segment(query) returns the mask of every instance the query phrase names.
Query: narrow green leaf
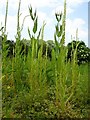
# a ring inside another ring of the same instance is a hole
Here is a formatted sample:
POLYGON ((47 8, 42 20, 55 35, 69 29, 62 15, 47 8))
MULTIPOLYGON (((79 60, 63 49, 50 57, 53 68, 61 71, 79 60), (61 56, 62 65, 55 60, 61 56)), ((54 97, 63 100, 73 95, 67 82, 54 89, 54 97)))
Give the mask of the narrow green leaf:
POLYGON ((34 33, 35 34, 37 30, 37 23, 38 17, 37 17, 34 23, 33 31, 34 33))
POLYGON ((31 35, 29 27, 28 28, 28 33, 31 40, 31 35))
POLYGON ((41 27, 40 29, 37 37, 37 41, 39 39, 41 32, 41 27))
POLYGON ((32 12, 32 8, 30 4, 29 11, 30 15, 32 20, 34 21, 33 13, 32 12))

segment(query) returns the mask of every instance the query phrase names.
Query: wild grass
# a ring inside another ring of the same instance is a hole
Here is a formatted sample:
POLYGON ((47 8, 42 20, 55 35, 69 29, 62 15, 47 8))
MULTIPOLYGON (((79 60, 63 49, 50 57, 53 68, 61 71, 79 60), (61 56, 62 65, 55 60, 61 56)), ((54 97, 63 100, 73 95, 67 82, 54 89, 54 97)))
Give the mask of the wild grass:
MULTIPOLYGON (((88 89, 88 65, 83 65, 79 66, 78 67, 76 54, 77 48, 76 49, 72 57, 72 61, 71 62, 66 60, 66 57, 68 50, 64 43, 65 43, 65 37, 66 15, 66 1, 64 1, 64 13, 58 14, 56 13, 55 15, 57 22, 55 29, 56 30, 54 36, 55 46, 55 50, 53 47, 52 54, 52 59, 50 60, 48 59, 47 54, 47 46, 45 56, 42 56, 44 34, 45 22, 43 22, 43 24, 39 31, 38 35, 36 37, 36 33, 38 28, 38 17, 36 11, 33 14, 32 9, 30 5, 29 10, 29 14, 34 24, 33 29, 33 34, 31 34, 31 31, 29 27, 28 30, 27 29, 30 39, 29 41, 31 45, 28 51, 28 55, 22 55, 22 53, 20 53, 21 48, 20 44, 21 38, 21 34, 22 26, 20 26, 20 8, 21 0, 19 2, 19 4, 17 18, 17 31, 15 39, 16 39, 16 44, 14 49, 13 47, 13 54, 12 59, 8 57, 7 58, 8 46, 4 43, 7 39, 6 30, 6 25, 8 10, 8 0, 7 3, 6 8, 5 27, 4 32, 2 32, 3 41, 2 42, 2 101, 3 99, 2 108, 2 117, 5 118, 16 118, 41 119, 46 119, 50 118, 54 119, 69 118, 87 118, 88 116, 87 107, 88 97, 87 99, 88 89), (38 51, 38 47, 39 43, 41 44, 40 48, 38 51)), ((77 33, 76 35, 76 40, 77 38, 77 33)))

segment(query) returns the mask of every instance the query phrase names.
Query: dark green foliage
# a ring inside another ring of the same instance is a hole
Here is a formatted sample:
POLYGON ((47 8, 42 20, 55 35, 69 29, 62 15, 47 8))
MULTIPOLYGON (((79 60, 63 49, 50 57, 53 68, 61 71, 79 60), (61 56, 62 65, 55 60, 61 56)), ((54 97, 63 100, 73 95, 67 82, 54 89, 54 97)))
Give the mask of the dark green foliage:
POLYGON ((75 51, 76 47, 77 46, 77 61, 79 65, 81 64, 90 62, 90 49, 87 47, 86 46, 84 42, 82 41, 73 41, 70 43, 68 43, 67 47, 68 45, 68 52, 67 56, 68 60, 72 61, 71 60, 72 56, 74 51, 75 51), (78 47, 77 45, 78 44, 78 47))
POLYGON ((14 56, 13 50, 15 49, 15 45, 14 41, 7 40, 6 43, 8 47, 7 48, 8 52, 7 57, 9 57, 10 55, 10 57, 14 56))
MULTIPOLYGON (((32 44, 32 40, 28 40, 24 39, 22 40, 21 40, 19 44, 20 44, 20 49, 19 47, 20 51, 21 56, 22 55, 26 55, 27 57, 28 53, 28 52, 31 48, 32 44)), ((51 40, 47 40, 49 41, 44 42, 46 41, 43 41, 43 47, 42 56, 44 57, 46 54, 46 48, 47 50, 47 55, 50 60, 52 56, 51 57, 52 49, 56 48, 55 47, 55 45, 53 41, 51 40)), ((15 52, 14 49, 15 51, 16 42, 10 40, 6 40, 5 45, 6 43, 8 53, 7 56, 7 57, 11 57, 15 56, 15 52)), ((39 39, 38 44, 38 52, 41 47, 41 43, 39 39)), ((37 42, 37 40, 34 41, 37 42)))
MULTIPOLYGON (((71 61, 72 56, 75 49, 76 49, 76 46, 79 42, 79 45, 77 47, 77 58, 79 66, 81 64, 90 62, 90 49, 87 47, 86 46, 84 42, 82 41, 74 41, 70 43, 69 42, 67 46, 68 48, 67 59, 71 61)), ((43 49, 42 56, 45 56, 46 54, 46 48, 47 50, 47 55, 50 60, 52 57, 52 49, 54 49, 57 51, 57 50, 56 48, 58 48, 60 52, 59 42, 58 44, 57 40, 54 45, 54 42, 51 40, 46 41, 48 42, 43 41, 43 49), (57 47, 55 48, 55 44, 57 47)), ((21 46, 20 50, 21 48, 20 53, 22 55, 26 55, 27 57, 28 51, 30 49, 32 42, 29 41, 31 40, 24 40, 24 39, 20 41, 20 46, 21 46)), ((10 57, 15 56, 15 52, 14 51, 16 43, 13 41, 7 40, 6 43, 8 54, 7 52, 7 57, 10 57)), ((39 41, 38 46, 38 50, 39 50, 41 46, 39 41)))
MULTIPOLYGON (((5 45, 6 43, 5 47, 6 46, 7 53, 7 57, 11 57, 9 58, 15 57, 15 52, 16 42, 10 40, 6 40, 5 45)), ((21 41, 20 42, 20 49, 19 47, 20 51, 21 56, 22 55, 26 55, 27 56, 29 48, 29 43, 28 45, 24 42, 27 42, 23 40, 21 41)), ((3 48, 3 43, 2 46, 3 48)))

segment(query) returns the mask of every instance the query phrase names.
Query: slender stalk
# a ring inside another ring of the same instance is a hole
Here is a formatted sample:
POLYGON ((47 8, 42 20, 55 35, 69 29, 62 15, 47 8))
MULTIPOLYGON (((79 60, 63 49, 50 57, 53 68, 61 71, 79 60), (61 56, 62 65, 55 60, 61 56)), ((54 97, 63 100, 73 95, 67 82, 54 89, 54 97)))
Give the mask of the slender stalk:
POLYGON ((8 0, 7 1, 6 6, 6 10, 5 21, 4 34, 6 31, 7 20, 8 8, 8 0))
POLYGON ((21 34, 20 36, 20 22, 19 24, 20 20, 19 22, 20 18, 20 12, 21 0, 19 0, 19 3, 17 16, 17 34, 20 41, 21 34))

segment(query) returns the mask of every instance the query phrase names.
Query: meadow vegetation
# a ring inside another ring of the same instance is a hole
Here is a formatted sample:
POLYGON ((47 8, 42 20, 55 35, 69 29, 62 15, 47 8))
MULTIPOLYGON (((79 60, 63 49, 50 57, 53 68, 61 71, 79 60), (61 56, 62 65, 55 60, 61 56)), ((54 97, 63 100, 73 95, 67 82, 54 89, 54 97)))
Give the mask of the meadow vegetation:
MULTIPOLYGON (((89 51, 86 59, 88 59, 84 64, 80 63, 78 66, 78 61, 77 57, 80 56, 78 49, 78 47, 81 42, 75 42, 77 43, 71 41, 71 44, 68 45, 71 47, 65 46, 65 37, 66 15, 66 1, 64 1, 64 13, 55 13, 56 23, 54 37, 54 41, 52 42, 49 41, 47 42, 44 41, 44 30, 46 23, 44 22, 38 33, 38 18, 36 10, 34 13, 31 5, 29 8, 29 15, 33 22, 33 29, 28 28, 27 30, 30 38, 30 40, 25 39, 21 40, 21 33, 24 25, 24 21, 20 27, 20 7, 21 1, 19 1, 19 4, 17 18, 17 33, 15 37, 16 41, 14 47, 10 48, 10 44, 6 44, 7 40, 6 29, 6 25, 8 10, 8 0, 7 3, 6 8, 5 23, 4 30, 2 30, 2 38, 3 36, 2 45, 2 75, 0 81, 2 80, 2 118, 23 118, 39 120, 42 119, 44 120, 52 118, 54 120, 76 118, 88 118, 89 109, 88 84, 88 72, 90 56, 89 51), (24 43, 21 46, 21 41, 24 43), (70 50, 69 55, 67 54, 70 50), (69 58, 65 56, 69 56, 70 60, 69 58), (33 32, 31 35, 31 31, 33 32), (36 33, 38 34, 36 37, 36 33), (29 46, 27 49, 27 45, 29 46), (8 55, 11 54, 11 56, 8 55)), ((78 41, 78 31, 76 31, 76 41, 78 41)))

